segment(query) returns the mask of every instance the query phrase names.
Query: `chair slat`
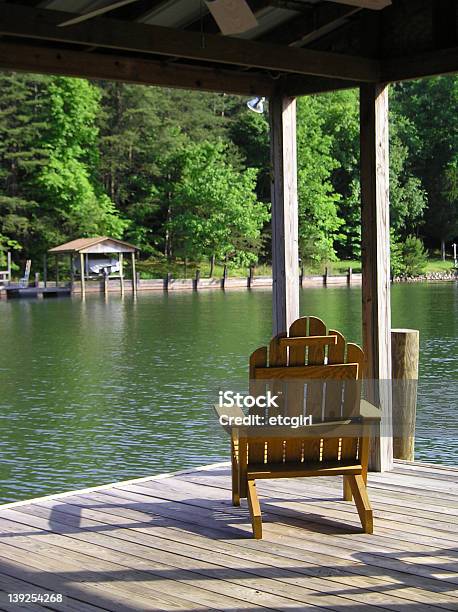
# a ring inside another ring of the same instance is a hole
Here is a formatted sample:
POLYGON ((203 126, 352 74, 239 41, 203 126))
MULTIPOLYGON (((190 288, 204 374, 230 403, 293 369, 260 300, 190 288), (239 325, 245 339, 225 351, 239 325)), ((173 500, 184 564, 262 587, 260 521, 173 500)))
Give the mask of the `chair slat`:
POLYGON ((351 343, 347 343, 347 363, 354 363, 358 364, 358 371, 357 380, 353 381, 346 381, 345 384, 343 410, 343 417, 355 416, 359 414, 359 403, 361 396, 361 382, 364 365, 364 354, 361 348, 355 344, 351 343))
MULTIPOLYGON (((307 318, 303 317, 295 321, 291 326, 289 332, 289 338, 283 338, 280 342, 284 344, 289 340, 289 367, 294 366, 304 366, 306 357, 305 351, 307 344, 302 341, 310 339, 306 337, 307 332, 308 322, 307 318), (294 342, 297 338, 301 342, 294 342)), ((287 391, 287 407, 289 416, 298 416, 304 414, 304 383, 299 380, 297 384, 289 383, 287 391)), ((297 439, 285 440, 285 462, 302 462, 303 440, 297 439)))
MULTIPOLYGON (((255 397, 265 394, 266 385, 263 381, 255 379, 255 371, 256 367, 267 367, 267 347, 265 346, 259 348, 251 354, 249 364, 250 375, 249 386, 249 394, 255 397)), ((249 442, 249 462, 261 463, 264 462, 265 454, 265 442, 249 442)), ((256 406, 250 409, 249 413, 263 416, 265 411, 261 408, 256 406)))
MULTIPOLYGON (((343 409, 343 400, 344 382, 335 380, 327 382, 326 387, 326 394, 324 410, 324 420, 337 419, 341 417, 343 409)), ((342 364, 345 360, 345 352, 346 344, 344 336, 339 332, 335 330, 329 330, 329 335, 333 335, 336 340, 335 344, 329 346, 328 351, 328 364, 342 364)), ((342 438, 325 438, 323 441, 323 449, 322 458, 323 462, 332 461, 339 461, 341 454, 341 448, 342 438)))
MULTIPOLYGON (((337 344, 337 338, 333 335, 325 335, 323 336, 312 336, 288 337, 279 339, 280 345, 285 346, 292 347, 296 346, 305 348, 306 347, 315 347, 318 349, 328 346, 337 344)), ((305 355, 305 349, 304 352, 305 355)))
MULTIPOLYGON (((288 352, 287 347, 281 344, 280 340, 286 336, 286 332, 275 336, 271 341, 269 347, 269 366, 268 371, 275 368, 286 369, 287 364, 288 352)), ((272 407, 269 409, 268 416, 272 416, 285 415, 286 409, 286 401, 285 384, 280 377, 272 377, 269 387, 273 395, 278 397, 278 408, 272 407)), ((284 441, 280 440, 267 440, 267 462, 280 463, 284 461, 284 441)), ((256 367, 256 378, 258 378, 257 373, 260 369, 256 367)))
POLYGON ((284 380, 299 378, 305 381, 332 379, 336 380, 355 379, 358 371, 358 363, 351 363, 347 364, 334 364, 315 366, 267 367, 255 367, 255 379, 267 380, 286 379, 284 380))

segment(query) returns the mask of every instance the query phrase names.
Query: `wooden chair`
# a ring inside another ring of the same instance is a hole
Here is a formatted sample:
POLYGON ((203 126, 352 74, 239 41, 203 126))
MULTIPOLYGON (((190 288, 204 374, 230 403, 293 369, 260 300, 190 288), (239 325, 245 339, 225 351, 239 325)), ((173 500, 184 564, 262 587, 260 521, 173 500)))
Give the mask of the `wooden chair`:
MULTIPOLYGON (((230 425, 232 466, 232 500, 234 505, 240 505, 240 498, 247 498, 251 516, 254 538, 262 538, 262 523, 260 507, 256 491, 256 479, 321 476, 343 476, 343 497, 347 502, 354 498, 364 532, 373 533, 373 515, 366 489, 370 435, 374 426, 380 419, 380 411, 361 398, 361 385, 364 369, 364 353, 357 344, 347 343, 339 331, 327 330, 323 321, 314 317, 303 317, 293 322, 288 333, 273 337, 269 345, 257 349, 250 357, 250 395, 257 397, 265 395, 268 391, 277 396, 278 408, 251 408, 249 414, 259 416, 263 425, 251 426, 230 425), (299 417, 311 415, 313 423, 296 429, 269 425, 271 416, 278 420, 278 415, 299 417)), ((226 408, 216 406, 217 414, 239 419, 245 416, 240 408, 226 408)))

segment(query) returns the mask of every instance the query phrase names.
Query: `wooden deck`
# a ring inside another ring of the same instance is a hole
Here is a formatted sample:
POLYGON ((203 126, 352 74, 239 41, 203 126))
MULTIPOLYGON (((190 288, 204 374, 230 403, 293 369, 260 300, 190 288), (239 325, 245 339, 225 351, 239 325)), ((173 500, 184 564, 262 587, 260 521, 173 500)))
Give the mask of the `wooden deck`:
POLYGON ((43 610, 38 604, 8 604, 8 593, 64 593, 64 603, 46 604, 50 609, 81 612, 99 610, 177 610, 190 612, 199 610, 252 611, 264 609, 285 611, 324 610, 356 612, 368 610, 393 610, 401 612, 421 612, 429 610, 458 610, 458 469, 397 462, 394 472, 370 475, 370 493, 375 512, 375 534, 363 535, 356 511, 352 503, 340 501, 341 479, 277 480, 258 483, 264 519, 265 540, 252 540, 247 507, 233 508, 230 504, 230 479, 228 466, 221 464, 174 475, 149 478, 0 507, 0 609, 5 610, 43 610))

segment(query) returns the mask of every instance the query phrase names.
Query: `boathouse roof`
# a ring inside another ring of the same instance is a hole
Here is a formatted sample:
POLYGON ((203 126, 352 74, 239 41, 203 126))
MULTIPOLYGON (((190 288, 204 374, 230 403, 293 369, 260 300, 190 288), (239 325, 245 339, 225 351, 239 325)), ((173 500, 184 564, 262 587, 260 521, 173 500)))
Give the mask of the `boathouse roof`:
POLYGON ((138 249, 133 245, 115 238, 105 237, 93 237, 91 238, 79 238, 49 249, 49 253, 107 253, 111 252, 122 253, 129 253, 136 252, 138 249))

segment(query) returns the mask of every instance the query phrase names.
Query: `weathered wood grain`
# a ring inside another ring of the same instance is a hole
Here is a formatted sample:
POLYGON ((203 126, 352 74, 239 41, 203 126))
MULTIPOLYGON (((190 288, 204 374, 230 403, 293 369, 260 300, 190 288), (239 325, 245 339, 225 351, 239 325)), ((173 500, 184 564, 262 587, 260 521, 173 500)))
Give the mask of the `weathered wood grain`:
POLYGON ((376 534, 362 534, 355 506, 341 502, 341 482, 336 478, 297 479, 258 481, 257 488, 264 519, 264 540, 253 540, 246 500, 239 509, 231 505, 230 467, 222 465, 163 478, 142 479, 72 494, 0 507, 0 590, 15 592, 64 592, 67 597, 65 607, 51 606, 53 610, 167 610, 196 611, 224 609, 263 610, 372 610, 413 611, 456 610, 458 606, 458 565, 455 552, 458 529, 458 471, 448 467, 395 462, 395 471, 369 475, 369 493, 374 507, 376 534))

